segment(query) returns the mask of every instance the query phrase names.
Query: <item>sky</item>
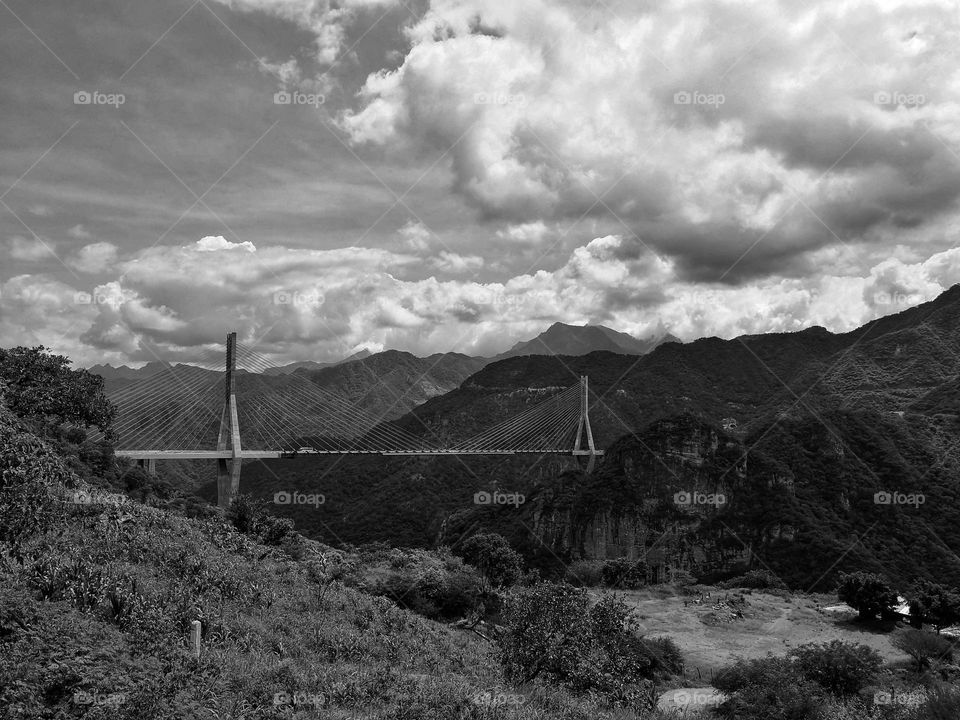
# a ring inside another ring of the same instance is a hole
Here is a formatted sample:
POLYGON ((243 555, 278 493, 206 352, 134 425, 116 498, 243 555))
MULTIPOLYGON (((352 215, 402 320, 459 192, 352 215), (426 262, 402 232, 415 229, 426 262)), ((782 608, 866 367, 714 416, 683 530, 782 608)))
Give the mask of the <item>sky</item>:
POLYGON ((669 332, 682 339, 798 330, 818 324, 839 333, 935 297, 960 279, 960 5, 953 0, 413 0, 0 0, 0 345, 45 345, 82 365, 196 359, 218 346, 229 331, 277 362, 337 360, 363 348, 493 355, 557 322, 603 324, 642 338, 669 332))

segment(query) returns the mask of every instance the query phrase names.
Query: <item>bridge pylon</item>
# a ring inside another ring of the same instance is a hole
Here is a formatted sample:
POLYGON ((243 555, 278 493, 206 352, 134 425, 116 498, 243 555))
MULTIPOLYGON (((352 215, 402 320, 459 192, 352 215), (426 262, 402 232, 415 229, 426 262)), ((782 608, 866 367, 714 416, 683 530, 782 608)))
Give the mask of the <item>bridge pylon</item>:
POLYGON ((588 376, 580 376, 581 393, 580 398, 580 414, 573 451, 573 455, 584 455, 588 457, 586 472, 593 472, 597 455, 603 452, 596 449, 589 418, 589 391, 588 376), (581 446, 584 435, 587 443, 587 448, 583 450, 581 446))
POLYGON ((235 387, 236 357, 236 332, 232 332, 227 335, 226 350, 225 394, 218 438, 217 450, 231 450, 232 459, 219 458, 217 478, 218 496, 218 507, 229 507, 239 490, 241 467, 241 443, 235 387))

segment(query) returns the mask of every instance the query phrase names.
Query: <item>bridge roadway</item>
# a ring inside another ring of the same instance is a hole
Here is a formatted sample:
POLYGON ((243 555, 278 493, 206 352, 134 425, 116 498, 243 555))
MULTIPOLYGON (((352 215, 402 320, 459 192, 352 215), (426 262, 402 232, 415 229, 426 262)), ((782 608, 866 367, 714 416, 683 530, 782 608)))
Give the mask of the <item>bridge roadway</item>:
POLYGON ((547 450, 537 449, 464 451, 452 450, 407 450, 397 451, 375 450, 316 450, 308 452, 261 450, 241 450, 234 455, 232 450, 115 450, 115 456, 138 460, 228 459, 288 459, 313 455, 342 455, 357 454, 391 456, 474 455, 560 454, 578 456, 603 455, 605 451, 575 450, 565 449, 547 450))

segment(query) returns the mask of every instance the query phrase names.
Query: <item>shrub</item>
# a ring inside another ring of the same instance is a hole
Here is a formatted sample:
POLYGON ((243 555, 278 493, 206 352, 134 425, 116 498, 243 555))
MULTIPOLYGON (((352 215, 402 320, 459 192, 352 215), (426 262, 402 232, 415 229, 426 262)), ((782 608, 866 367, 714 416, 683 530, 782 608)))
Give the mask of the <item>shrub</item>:
POLYGON ((4 408, 0 405, 0 541, 18 547, 29 537, 52 527, 61 515, 56 496, 64 485, 73 485, 75 480, 72 474, 44 441, 29 432, 4 408))
POLYGON ((856 572, 851 574, 841 574, 837 592, 839 600, 846 603, 857 610, 861 619, 874 619, 878 615, 889 613, 897 602, 897 595, 882 577, 874 574, 862 572, 856 572))
POLYGON ((775 589, 780 590, 787 589, 786 584, 771 572, 765 569, 748 570, 744 575, 730 579, 720 584, 725 588, 775 589))
POLYGON ((931 659, 952 661, 953 646, 951 642, 940 636, 920 630, 906 630, 895 635, 891 641, 894 646, 904 652, 912 658, 916 664, 916 669, 918 673, 929 665, 931 659))
POLYGON ((466 562, 478 569, 487 589, 509 587, 519 580, 523 571, 523 559, 502 536, 492 533, 474 535, 464 542, 460 553, 466 562))
POLYGON ((928 695, 925 701, 911 713, 908 720, 956 720, 960 715, 960 689, 948 686, 934 688, 928 695))
POLYGON ((600 585, 602 581, 602 575, 601 570, 604 564, 604 561, 592 560, 581 560, 571 563, 568 567, 565 574, 565 581, 570 584, 576 587, 595 587, 600 585))
POLYGON ((227 517, 230 523, 240 532, 246 534, 254 534, 264 512, 264 506, 262 501, 258 500, 247 494, 238 494, 233 500, 227 512, 227 517))
POLYGON ((794 664, 787 658, 769 656, 765 659, 741 660, 720 672, 714 679, 713 685, 724 692, 731 694, 730 698, 717 708, 718 714, 723 717, 739 720, 806 720, 810 718, 819 718, 823 702, 823 691, 819 686, 800 675, 794 664))
POLYGON ((865 645, 834 640, 823 644, 806 644, 791 651, 790 657, 794 659, 796 668, 806 679, 815 682, 835 695, 850 695, 856 693, 875 678, 882 665, 882 658, 879 653, 865 645))
POLYGON ((642 560, 632 561, 625 558, 619 558, 606 561, 601 568, 601 576, 604 584, 610 588, 635 589, 645 584, 647 576, 647 564, 642 560))
POLYGON ((264 544, 272 546, 277 546, 281 545, 284 539, 294 531, 294 520, 287 518, 280 518, 272 516, 265 516, 259 521, 257 529, 261 540, 264 544))
POLYGON ((628 629, 629 608, 621 601, 607 595, 590 608, 587 591, 564 584, 544 583, 537 586, 517 590, 508 599, 504 616, 511 630, 500 640, 500 656, 506 677, 513 683, 524 684, 538 678, 568 687, 578 693, 596 692, 619 704, 636 705, 644 703, 651 686, 649 679, 654 673, 654 656, 664 668, 668 662, 662 660, 666 644, 661 641, 653 650, 639 637, 628 629))

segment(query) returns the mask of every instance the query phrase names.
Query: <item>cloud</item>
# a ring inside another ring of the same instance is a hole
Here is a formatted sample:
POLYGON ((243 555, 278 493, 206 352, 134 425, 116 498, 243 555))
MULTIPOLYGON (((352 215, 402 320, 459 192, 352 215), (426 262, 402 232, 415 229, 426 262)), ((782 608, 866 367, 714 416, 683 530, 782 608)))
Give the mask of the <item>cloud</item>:
POLYGON ((92 273, 103 272, 110 269, 116 261, 118 249, 114 244, 107 242, 99 242, 84 246, 77 253, 66 260, 67 265, 76 270, 83 273, 92 273))
POLYGON ((475 272, 484 266, 484 259, 479 256, 465 256, 446 251, 441 251, 438 256, 432 259, 431 263, 433 267, 442 272, 453 274, 463 274, 469 272, 475 272))
POLYGON ((416 252, 421 253, 427 252, 431 248, 433 234, 420 221, 408 220, 403 227, 400 228, 399 233, 407 247, 416 252))
POLYGON ((92 238, 92 234, 88 231, 85 228, 82 224, 77 224, 68 229, 67 233, 70 238, 81 240, 86 240, 92 238))
POLYGON ((495 233, 498 238, 522 245, 536 245, 543 241, 548 231, 546 224, 542 221, 538 221, 509 225, 495 233))
POLYGON ((21 236, 13 236, 6 242, 6 251, 11 259, 24 262, 35 262, 43 260, 49 260, 54 254, 55 243, 51 241, 42 241, 38 238, 32 239, 28 239, 21 236))
POLYGON ((256 252, 256 248, 251 242, 247 241, 236 243, 227 240, 222 236, 207 236, 196 242, 195 249, 200 252, 216 252, 224 250, 243 250, 251 253, 256 252))
POLYGON ((674 260, 681 279, 735 283, 752 278, 801 272, 809 255, 844 241, 875 245, 888 231, 911 228, 913 242, 923 242, 938 217, 955 212, 960 194, 960 91, 949 51, 960 34, 960 20, 946 3, 930 0, 886 7, 864 2, 855 9, 825 0, 788 8, 762 0, 718 4, 709 0, 616 6, 613 13, 535 0, 521 6, 496 0, 433 0, 428 11, 406 31, 411 45, 399 67, 371 74, 360 92, 360 106, 342 113, 339 123, 355 145, 430 146, 452 155, 452 188, 488 219, 504 219, 519 227, 542 221, 597 217, 638 235, 652 250, 674 260))

